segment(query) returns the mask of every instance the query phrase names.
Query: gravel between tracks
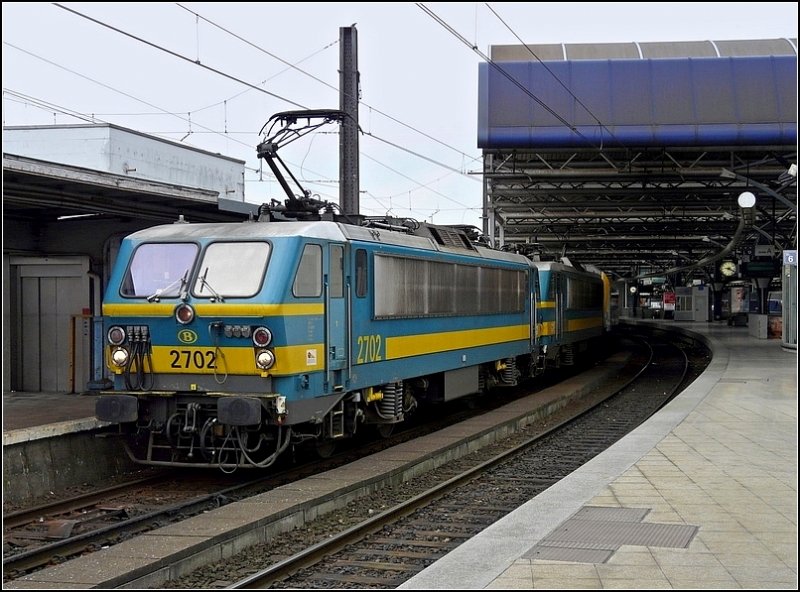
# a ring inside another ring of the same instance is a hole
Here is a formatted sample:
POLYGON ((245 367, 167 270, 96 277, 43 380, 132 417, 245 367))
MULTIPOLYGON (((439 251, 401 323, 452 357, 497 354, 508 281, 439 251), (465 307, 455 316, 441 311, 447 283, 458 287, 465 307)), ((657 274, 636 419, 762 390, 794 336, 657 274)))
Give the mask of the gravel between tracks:
MULTIPOLYGON (((266 544, 252 546, 234 556, 219 562, 202 567, 183 577, 165 582, 159 588, 192 589, 207 588, 224 588, 267 566, 275 563, 302 550, 315 543, 359 523, 373 515, 423 492, 461 472, 463 468, 493 457, 515 444, 549 428, 563 419, 574 415, 578 403, 572 403, 546 420, 529 425, 526 429, 500 442, 486 447, 463 458, 431 471, 400 485, 382 488, 368 497, 352 502, 343 508, 324 515, 298 529, 282 534, 278 539, 266 544)), ((586 403, 585 399, 580 403, 581 407, 586 403)))

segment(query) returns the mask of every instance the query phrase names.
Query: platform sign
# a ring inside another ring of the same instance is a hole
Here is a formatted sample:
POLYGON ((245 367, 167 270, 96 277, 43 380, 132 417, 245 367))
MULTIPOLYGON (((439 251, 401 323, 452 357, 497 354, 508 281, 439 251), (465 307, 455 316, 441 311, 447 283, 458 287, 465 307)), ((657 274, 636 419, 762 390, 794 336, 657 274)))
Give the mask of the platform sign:
POLYGON ((783 265, 788 265, 792 266, 797 267, 797 250, 783 250, 783 265))
POLYGON ((778 262, 775 260, 769 260, 767 261, 752 261, 743 263, 743 276, 750 278, 771 278, 778 274, 778 262))

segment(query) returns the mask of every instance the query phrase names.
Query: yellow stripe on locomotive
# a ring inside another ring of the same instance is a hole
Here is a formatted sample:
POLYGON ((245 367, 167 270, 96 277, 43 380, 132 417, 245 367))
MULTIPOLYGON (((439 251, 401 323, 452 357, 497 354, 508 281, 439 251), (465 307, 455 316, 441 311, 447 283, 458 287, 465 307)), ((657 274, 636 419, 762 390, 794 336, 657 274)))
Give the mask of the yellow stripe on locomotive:
MULTIPOLYGON (((192 347, 183 345, 169 346, 152 346, 148 371, 158 374, 212 374, 284 376, 324 370, 324 344, 304 344, 302 345, 274 347, 275 364, 266 371, 259 369, 256 364, 256 350, 251 347, 192 347)), ((116 374, 122 374, 126 367, 113 364, 112 348, 109 348, 107 358, 109 362, 108 367, 116 374)))
MULTIPOLYGON (((193 305, 198 316, 253 317, 273 317, 314 315, 323 315, 325 311, 323 303, 296 303, 262 304, 253 302, 241 304, 224 302, 226 303, 198 304, 193 305)), ((103 303, 102 309, 105 316, 129 317, 165 317, 174 315, 176 305, 165 303, 103 303)))
POLYGON ((511 326, 448 332, 390 337, 386 339, 386 359, 396 359, 429 354, 510 342, 518 340, 528 340, 530 336, 530 325, 517 325, 511 326))

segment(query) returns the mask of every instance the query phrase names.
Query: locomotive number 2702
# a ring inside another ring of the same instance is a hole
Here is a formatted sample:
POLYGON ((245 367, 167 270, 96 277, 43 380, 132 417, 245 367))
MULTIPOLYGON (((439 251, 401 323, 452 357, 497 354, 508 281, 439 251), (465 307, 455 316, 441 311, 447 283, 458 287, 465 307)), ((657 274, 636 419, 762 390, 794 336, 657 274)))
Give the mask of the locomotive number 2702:
POLYGON ((357 361, 358 364, 380 361, 383 360, 382 350, 383 342, 381 335, 365 335, 363 336, 358 336, 357 341, 358 348, 357 361))
POLYGON ((173 368, 180 368, 184 369, 188 368, 203 369, 205 368, 212 369, 216 368, 216 356, 215 352, 210 350, 206 351, 193 350, 177 350, 173 349, 169 351, 171 362, 170 366, 173 368))

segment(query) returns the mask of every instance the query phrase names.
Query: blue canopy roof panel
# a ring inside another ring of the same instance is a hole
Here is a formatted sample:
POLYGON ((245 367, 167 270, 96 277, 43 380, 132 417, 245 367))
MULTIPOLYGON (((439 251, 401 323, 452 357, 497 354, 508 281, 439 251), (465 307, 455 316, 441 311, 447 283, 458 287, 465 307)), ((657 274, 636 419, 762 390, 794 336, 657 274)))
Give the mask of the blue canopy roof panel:
POLYGON ((479 73, 479 114, 478 147, 484 149, 628 147, 778 145, 797 144, 797 56, 760 56, 703 58, 584 60, 538 62, 504 62, 497 64, 503 71, 487 63, 481 63, 479 73), (555 113, 550 112, 522 89, 527 90, 555 113))

